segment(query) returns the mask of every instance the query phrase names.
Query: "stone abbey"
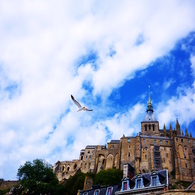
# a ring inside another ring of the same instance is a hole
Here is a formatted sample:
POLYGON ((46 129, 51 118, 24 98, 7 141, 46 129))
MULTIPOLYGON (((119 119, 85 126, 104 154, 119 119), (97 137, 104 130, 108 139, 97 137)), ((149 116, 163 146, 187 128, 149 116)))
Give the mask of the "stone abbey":
POLYGON ((171 172, 175 173, 175 179, 182 181, 195 181, 195 138, 193 138, 191 132, 189 136, 187 129, 185 129, 185 134, 182 132, 177 118, 176 123, 176 128, 173 130, 171 124, 168 130, 164 125, 164 129, 159 129, 159 123, 154 116, 152 103, 149 90, 149 99, 147 105, 147 112, 145 117, 141 123, 141 132, 135 136, 127 136, 123 135, 119 140, 111 140, 107 145, 89 145, 84 149, 81 150, 79 159, 71 161, 57 161, 53 168, 59 181, 67 179, 78 171, 86 173, 89 172, 97 173, 101 170, 109 169, 110 168, 123 169, 123 165, 129 163, 134 168, 136 173, 142 173, 149 172, 156 170, 168 169, 169 175, 171 172))

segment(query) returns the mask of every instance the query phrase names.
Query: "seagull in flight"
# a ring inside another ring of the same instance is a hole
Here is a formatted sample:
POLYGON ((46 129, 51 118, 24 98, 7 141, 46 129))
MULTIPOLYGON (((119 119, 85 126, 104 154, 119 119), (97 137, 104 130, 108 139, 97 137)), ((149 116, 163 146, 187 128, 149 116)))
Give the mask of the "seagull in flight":
POLYGON ((77 112, 80 111, 84 110, 85 111, 94 111, 91 109, 89 109, 84 106, 81 106, 79 102, 75 100, 75 99, 72 94, 71 97, 74 103, 78 106, 79 110, 77 110, 77 112))

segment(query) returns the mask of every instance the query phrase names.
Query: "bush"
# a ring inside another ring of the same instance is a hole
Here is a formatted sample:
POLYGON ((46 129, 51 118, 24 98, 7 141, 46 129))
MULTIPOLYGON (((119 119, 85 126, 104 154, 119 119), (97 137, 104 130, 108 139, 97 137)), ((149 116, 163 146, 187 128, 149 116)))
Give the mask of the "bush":
POLYGON ((98 173, 95 176, 94 180, 94 184, 105 185, 112 185, 116 184, 121 183, 121 181, 123 174, 122 170, 116 169, 110 169, 106 170, 102 170, 98 173))

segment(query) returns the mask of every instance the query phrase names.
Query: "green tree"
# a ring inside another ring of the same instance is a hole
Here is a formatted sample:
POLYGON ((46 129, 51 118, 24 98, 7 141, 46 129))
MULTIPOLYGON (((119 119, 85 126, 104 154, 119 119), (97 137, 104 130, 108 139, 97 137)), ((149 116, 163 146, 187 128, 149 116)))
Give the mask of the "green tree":
MULTIPOLYGON (((19 167, 17 175, 24 189, 23 191, 25 191, 29 193, 33 193, 38 194, 42 193, 42 194, 46 193, 55 194, 64 194, 60 192, 58 192, 62 190, 62 187, 58 184, 58 180, 55 174, 53 173, 52 166, 44 161, 45 160, 37 159, 32 162, 27 161, 24 165, 19 167)), ((21 189, 18 185, 15 189, 16 190, 21 191, 21 189)))
POLYGON ((122 176, 123 174, 121 170, 117 169, 109 169, 107 170, 103 170, 96 174, 94 180, 94 184, 105 185, 112 185, 116 184, 121 183, 122 176))
POLYGON ((71 195, 76 195, 78 190, 81 189, 83 189, 85 177, 87 175, 81 172, 78 172, 80 173, 76 173, 73 177, 72 175, 66 182, 64 186, 66 194, 71 195))

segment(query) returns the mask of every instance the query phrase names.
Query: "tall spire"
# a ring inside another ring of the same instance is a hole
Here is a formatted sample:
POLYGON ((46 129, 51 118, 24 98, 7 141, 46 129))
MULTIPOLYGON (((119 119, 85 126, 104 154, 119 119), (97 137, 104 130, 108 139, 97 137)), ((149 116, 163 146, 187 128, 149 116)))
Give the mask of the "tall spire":
POLYGON ((151 99, 150 94, 150 85, 149 88, 149 98, 147 108, 147 112, 150 111, 154 112, 153 111, 153 108, 151 99))

